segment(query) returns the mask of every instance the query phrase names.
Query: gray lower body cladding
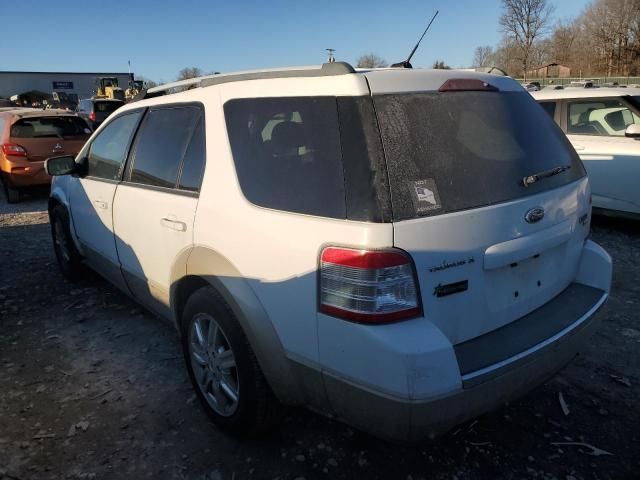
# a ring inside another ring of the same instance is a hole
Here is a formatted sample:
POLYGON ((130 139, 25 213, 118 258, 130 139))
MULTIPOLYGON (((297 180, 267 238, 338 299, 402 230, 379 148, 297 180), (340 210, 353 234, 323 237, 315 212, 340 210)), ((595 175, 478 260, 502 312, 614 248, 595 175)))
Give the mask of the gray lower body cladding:
MULTIPOLYGON (((572 359, 596 329, 599 322, 596 313, 606 300, 607 293, 587 287, 569 291, 569 296, 581 298, 581 307, 574 305, 573 313, 579 316, 559 330, 563 335, 551 337, 552 341, 543 341, 530 353, 512 362, 498 362, 495 369, 467 381, 463 380, 461 389, 438 398, 414 400, 393 397, 370 390, 329 373, 323 372, 324 385, 334 414, 346 423, 364 431, 398 442, 415 442, 445 433, 456 425, 493 409, 526 393, 552 376, 572 359), (595 302, 593 296, 596 292, 598 295, 595 302)), ((471 362, 465 356, 462 362, 471 362)))

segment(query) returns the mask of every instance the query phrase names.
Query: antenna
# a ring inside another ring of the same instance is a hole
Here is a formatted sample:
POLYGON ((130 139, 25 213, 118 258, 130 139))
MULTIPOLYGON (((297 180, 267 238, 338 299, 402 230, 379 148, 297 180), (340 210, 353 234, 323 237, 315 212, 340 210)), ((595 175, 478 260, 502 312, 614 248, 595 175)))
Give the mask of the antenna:
POLYGON ((413 68, 410 62, 411 59, 415 53, 424 37, 435 19, 439 12, 440 11, 436 11, 423 33, 406 60, 402 62, 396 63, 391 65, 391 67, 400 68, 413 68))
POLYGON ((327 48, 325 49, 328 53, 328 63, 332 63, 335 62, 335 58, 333 54, 336 50, 332 48, 327 48))

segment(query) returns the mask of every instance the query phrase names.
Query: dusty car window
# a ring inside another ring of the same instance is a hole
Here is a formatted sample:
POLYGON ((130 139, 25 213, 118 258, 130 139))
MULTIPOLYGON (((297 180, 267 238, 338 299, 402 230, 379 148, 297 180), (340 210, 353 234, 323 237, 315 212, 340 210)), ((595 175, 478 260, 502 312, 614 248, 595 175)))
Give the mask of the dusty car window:
POLYGON ((508 201, 561 186, 584 176, 584 170, 579 159, 562 132, 527 93, 469 92, 448 93, 416 93, 381 95, 373 96, 388 166, 394 221, 426 215, 436 215, 508 201), (570 166, 565 172, 527 188, 522 185, 523 177, 559 166, 570 166))
POLYGON ((336 98, 322 97, 297 98, 238 99, 226 103, 224 108, 237 174, 244 194, 252 203, 269 208, 337 218, 345 218, 345 197, 336 98))
POLYGON ((87 175, 93 177, 115 180, 119 179, 120 175, 120 169, 125 159, 128 148, 135 129, 142 112, 138 111, 120 116, 108 124, 93 141, 90 150, 88 158, 88 168, 87 175))

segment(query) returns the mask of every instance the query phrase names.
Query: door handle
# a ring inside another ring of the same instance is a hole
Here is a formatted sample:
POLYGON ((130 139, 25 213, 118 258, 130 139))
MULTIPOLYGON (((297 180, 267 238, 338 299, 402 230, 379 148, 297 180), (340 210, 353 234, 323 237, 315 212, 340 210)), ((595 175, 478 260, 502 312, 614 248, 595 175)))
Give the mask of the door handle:
POLYGON ((181 232, 185 232, 187 230, 187 226, 186 223, 176 220, 168 218, 161 218, 161 225, 166 228, 181 232))
POLYGON ((585 148, 584 146, 580 145, 573 145, 574 149, 577 151, 584 150, 585 148))
POLYGON ((99 208, 104 209, 108 209, 108 204, 106 201, 96 200, 94 202, 99 208))

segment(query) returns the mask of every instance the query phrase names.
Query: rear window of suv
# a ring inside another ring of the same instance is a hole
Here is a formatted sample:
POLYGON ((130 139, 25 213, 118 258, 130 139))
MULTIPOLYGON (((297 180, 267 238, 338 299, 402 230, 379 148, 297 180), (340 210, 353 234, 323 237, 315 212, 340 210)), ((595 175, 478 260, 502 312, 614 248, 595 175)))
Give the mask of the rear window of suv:
POLYGON ((374 98, 388 168, 394 220, 436 215, 504 202, 558 187, 583 177, 585 173, 581 163, 565 137, 549 116, 526 92, 461 92, 412 93, 379 95, 374 98), (562 173, 542 179, 526 188, 522 178, 560 166, 571 166, 562 173))
POLYGON ((66 116, 50 117, 30 117, 21 119, 15 122, 11 127, 10 137, 15 138, 65 137, 86 136, 91 133, 85 121, 78 117, 66 116))
POLYGON ((94 108, 95 112, 106 113, 112 113, 124 104, 124 102, 112 101, 96 101, 94 104, 94 108))

